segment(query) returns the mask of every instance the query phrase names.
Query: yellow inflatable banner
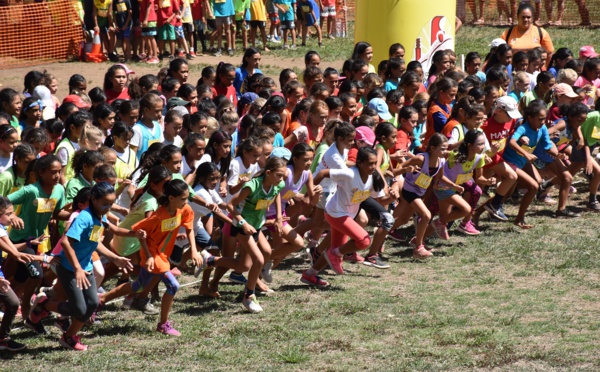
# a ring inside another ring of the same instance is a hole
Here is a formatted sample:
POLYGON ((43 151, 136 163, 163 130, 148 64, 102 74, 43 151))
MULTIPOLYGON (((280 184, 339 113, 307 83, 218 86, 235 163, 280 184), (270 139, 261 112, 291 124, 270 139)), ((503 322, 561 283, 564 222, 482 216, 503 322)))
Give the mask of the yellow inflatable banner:
POLYGON ((375 67, 380 61, 389 59, 388 53, 389 47, 395 43, 401 43, 405 48, 405 61, 419 60, 422 64, 425 75, 429 69, 431 57, 438 50, 454 49, 455 41, 455 26, 456 0, 356 0, 355 25, 355 42, 364 41, 369 42, 375 51, 372 63, 375 67))

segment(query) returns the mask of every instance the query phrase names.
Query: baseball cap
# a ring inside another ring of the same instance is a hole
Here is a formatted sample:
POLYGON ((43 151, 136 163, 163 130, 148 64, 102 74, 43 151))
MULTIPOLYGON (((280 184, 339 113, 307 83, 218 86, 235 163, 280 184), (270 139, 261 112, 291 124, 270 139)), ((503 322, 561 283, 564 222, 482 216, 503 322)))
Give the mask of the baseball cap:
POLYGON ((356 129, 355 141, 362 141, 366 143, 372 147, 375 140, 375 135, 372 129, 366 126, 361 126, 357 128, 356 129))
POLYGON ((386 121, 391 119, 392 115, 389 113, 389 109, 387 103, 381 98, 374 98, 369 102, 368 107, 373 109, 376 111, 380 118, 386 121))
POLYGON ((62 103, 72 103, 76 105, 79 109, 88 109, 91 107, 91 103, 85 101, 81 96, 75 94, 71 94, 67 96, 66 96, 63 101, 62 103))
POLYGON ((499 98, 496 102, 496 106, 501 109, 507 112, 507 113, 512 119, 516 119, 523 118, 521 114, 518 110, 518 105, 517 101, 513 98, 508 96, 504 96, 499 98))
POLYGON ((290 160, 292 155, 290 150, 284 147, 277 147, 275 148, 274 148, 270 155, 270 157, 276 157, 281 158, 285 160, 290 160))
POLYGON ((185 106, 189 104, 191 102, 181 99, 183 98, 177 97, 172 97, 168 100, 167 105, 167 110, 169 110, 177 106, 185 106))
POLYGON ((123 67, 123 68, 125 71, 127 75, 134 74, 135 74, 135 72, 129 68, 129 67, 124 64, 121 63, 116 65, 120 66, 123 67))
POLYGON ((497 38, 493 40, 492 41, 489 45, 490 47, 495 48, 501 45, 506 44, 506 41, 504 39, 500 38, 497 38))
POLYGON ((569 85, 565 83, 559 83, 561 84, 556 84, 553 88, 555 96, 558 97, 564 95, 565 95, 570 98, 577 98, 578 96, 574 91, 572 87, 569 85))
POLYGON ((238 107, 242 107, 245 105, 253 103, 258 97, 257 93, 249 92, 243 94, 238 101, 238 107))
POLYGON ((596 53, 594 47, 592 46, 584 46, 580 48, 579 53, 579 57, 582 58, 592 58, 600 56, 596 53))

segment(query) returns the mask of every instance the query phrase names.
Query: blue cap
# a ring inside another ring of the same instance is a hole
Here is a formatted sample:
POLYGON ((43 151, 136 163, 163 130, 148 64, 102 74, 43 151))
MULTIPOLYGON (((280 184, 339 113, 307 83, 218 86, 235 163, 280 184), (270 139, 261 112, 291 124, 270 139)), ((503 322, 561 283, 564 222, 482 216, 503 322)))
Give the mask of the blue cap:
POLYGON ((290 150, 284 147, 275 147, 271 153, 270 157, 278 157, 288 161, 291 159, 291 155, 292 155, 290 150))
POLYGON ((238 106, 242 107, 245 105, 253 103, 258 97, 257 93, 249 92, 243 94, 238 101, 238 106))
POLYGON ((368 107, 373 109, 376 110, 376 111, 380 118, 386 121, 392 119, 392 115, 389 112, 389 108, 386 102, 381 98, 374 98, 369 102, 368 107))

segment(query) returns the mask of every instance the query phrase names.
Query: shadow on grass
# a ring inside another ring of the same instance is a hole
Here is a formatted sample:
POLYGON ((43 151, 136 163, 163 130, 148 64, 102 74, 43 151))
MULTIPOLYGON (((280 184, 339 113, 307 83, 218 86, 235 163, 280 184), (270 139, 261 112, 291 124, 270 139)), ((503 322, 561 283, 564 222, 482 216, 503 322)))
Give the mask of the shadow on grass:
POLYGON ((139 331, 140 327, 135 325, 129 324, 118 324, 113 321, 108 325, 103 325, 95 329, 88 329, 88 331, 93 331, 86 337, 118 336, 117 335, 129 334, 135 331, 139 331))
POLYGON ((54 352, 59 351, 64 353, 65 349, 59 346, 58 341, 55 346, 46 346, 32 347, 28 346, 24 349, 20 351, 16 352, 6 351, 0 351, 0 360, 8 360, 16 358, 14 357, 21 358, 28 355, 34 357, 39 357, 40 354, 54 352))
POLYGON ((283 285, 279 287, 279 291, 288 291, 293 292, 299 290, 317 290, 325 292, 336 292, 345 291, 344 289, 339 287, 330 285, 330 286, 325 287, 321 287, 311 286, 304 284, 290 284, 288 285, 283 285))

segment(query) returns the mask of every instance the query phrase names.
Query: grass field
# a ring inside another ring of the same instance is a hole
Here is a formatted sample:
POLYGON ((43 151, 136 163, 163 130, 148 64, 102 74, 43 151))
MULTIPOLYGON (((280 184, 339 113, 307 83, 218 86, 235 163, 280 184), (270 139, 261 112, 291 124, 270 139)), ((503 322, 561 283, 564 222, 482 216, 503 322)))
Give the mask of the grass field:
MULTIPOLYGON (((426 262, 413 261, 406 245, 386 242, 386 255, 391 268, 384 270, 346 264, 347 276, 334 276, 328 269, 323 276, 333 284, 325 290, 312 289, 300 283, 299 276, 309 266, 302 258, 288 259, 274 272, 273 295, 259 298, 265 311, 257 316, 244 313, 240 304, 242 287, 224 282, 221 287, 222 300, 211 300, 198 297, 198 286, 189 275, 181 278, 182 287, 176 298, 171 318, 183 335, 176 340, 154 332, 158 318, 119 309, 120 303, 110 304, 100 315, 101 324, 84 328, 83 341, 91 347, 87 353, 66 352, 58 345, 59 331, 47 323, 52 335, 40 338, 18 325, 12 337, 28 345, 28 349, 18 354, 0 353, 1 371, 61 371, 79 368, 96 371, 120 370, 141 371, 225 370, 278 371, 507 370, 600 370, 600 320, 600 259, 597 246, 599 216, 588 212, 574 220, 553 219, 554 206, 532 204, 527 218, 536 228, 523 232, 509 223, 498 223, 482 218, 483 235, 468 238, 453 233, 450 241, 430 240, 436 255, 426 262)), ((458 34, 458 54, 472 50, 485 51, 490 40, 500 33, 500 28, 465 28, 458 34)), ((568 45, 574 50, 593 39, 590 31, 551 30, 556 46, 568 45)), ((352 41, 337 41, 321 51, 325 59, 348 55, 352 41)), ((570 204, 581 209, 587 197, 587 181, 577 180, 578 193, 572 196, 570 204)), ((507 215, 516 215, 516 205, 507 204, 507 215)))

